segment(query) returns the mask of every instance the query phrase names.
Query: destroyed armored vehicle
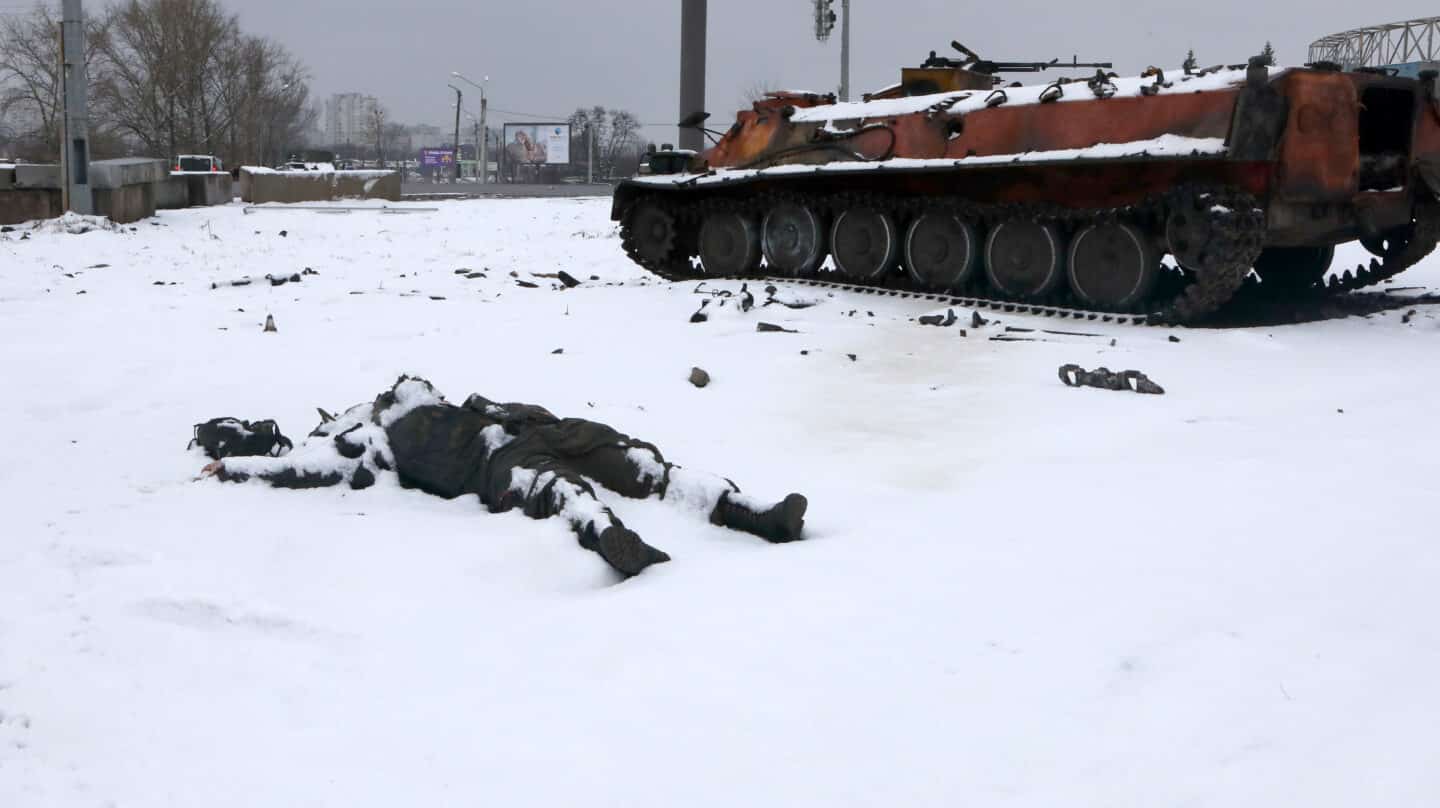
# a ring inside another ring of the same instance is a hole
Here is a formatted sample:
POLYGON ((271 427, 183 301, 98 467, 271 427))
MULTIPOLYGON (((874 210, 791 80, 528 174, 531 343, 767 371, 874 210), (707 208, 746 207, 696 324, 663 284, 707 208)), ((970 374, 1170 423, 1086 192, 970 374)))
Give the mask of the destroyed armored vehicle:
MULTIPOLYGON (((901 83, 851 104, 816 94, 773 92, 746 111, 703 153, 650 161, 655 173, 619 185, 612 211, 631 259, 666 278, 766 276, 949 293, 988 303, 1081 316, 1122 312, 1142 322, 1193 323, 1220 309, 1246 286, 1283 299, 1359 288, 1392 277, 1430 253, 1440 232, 1435 192, 1440 189, 1440 104, 1433 72, 1415 81, 1372 70, 1346 72, 1333 65, 1271 70, 1260 57, 1245 65, 1165 72, 1153 68, 1135 79, 1099 71, 1092 77, 1027 86, 1004 85, 997 73, 1083 67, 1078 63, 1000 63, 985 61, 955 42, 964 59, 929 58, 920 68, 904 69, 901 83), (1367 266, 1329 276, 1335 245, 1358 239, 1375 257, 1367 266)), ((699 115, 681 125, 703 126, 699 115)))

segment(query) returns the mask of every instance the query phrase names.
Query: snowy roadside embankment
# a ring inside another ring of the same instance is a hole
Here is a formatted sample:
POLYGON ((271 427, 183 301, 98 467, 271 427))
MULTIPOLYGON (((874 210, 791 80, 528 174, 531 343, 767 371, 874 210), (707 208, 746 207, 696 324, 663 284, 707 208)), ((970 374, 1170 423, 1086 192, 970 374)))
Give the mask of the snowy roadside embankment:
MULTIPOLYGON (((932 303, 801 290, 812 308, 708 306, 708 323, 687 322, 705 295, 650 279, 624 258, 604 200, 474 200, 411 216, 194 209, 108 233, 10 232, 0 239, 0 419, 10 427, 0 471, 0 804, 9 808, 489 805, 980 805, 1429 806, 1440 787, 1432 741, 1440 713, 1434 496, 1440 461, 1435 425, 1440 318, 1434 308, 1288 327, 1185 331, 1056 322, 1009 315, 978 330, 917 326, 932 303), (426 376, 458 400, 471 391, 603 421, 660 446, 670 461, 732 475, 758 495, 808 494, 808 541, 781 547, 719 529, 665 503, 610 500, 627 523, 675 558, 622 585, 561 526, 404 490, 388 479, 370 490, 295 492, 194 480, 205 459, 184 449, 192 424, 215 417, 274 418, 296 439, 328 412, 371 400, 404 372, 426 376), (1067 363, 1144 371, 1167 389, 1165 397, 1063 387, 1055 368, 1067 363), (1093 333, 993 342, 1007 325, 1093 333), (685 381, 694 365, 714 378, 703 390, 685 381), (762 320, 799 333, 757 333, 762 320), (564 291, 559 270, 583 282, 564 291)), ((1397 283, 1440 287, 1435 258, 1397 283)))

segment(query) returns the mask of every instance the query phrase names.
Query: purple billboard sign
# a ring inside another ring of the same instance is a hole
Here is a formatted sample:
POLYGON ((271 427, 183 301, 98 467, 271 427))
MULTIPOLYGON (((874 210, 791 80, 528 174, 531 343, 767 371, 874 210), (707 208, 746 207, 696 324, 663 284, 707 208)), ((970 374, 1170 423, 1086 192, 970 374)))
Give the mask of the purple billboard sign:
POLYGON ((454 149, 421 149, 421 166, 430 168, 453 166, 454 162, 454 149))

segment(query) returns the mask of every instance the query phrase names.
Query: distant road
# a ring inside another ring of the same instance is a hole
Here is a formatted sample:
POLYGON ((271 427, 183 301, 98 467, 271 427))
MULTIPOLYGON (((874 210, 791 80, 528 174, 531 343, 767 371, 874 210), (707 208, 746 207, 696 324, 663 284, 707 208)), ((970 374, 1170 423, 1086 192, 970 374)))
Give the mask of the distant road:
POLYGON ((525 198, 544 197, 609 196, 614 188, 609 184, 569 184, 547 185, 512 184, 442 183, 407 182, 402 185, 402 195, 458 195, 468 197, 512 197, 525 198))

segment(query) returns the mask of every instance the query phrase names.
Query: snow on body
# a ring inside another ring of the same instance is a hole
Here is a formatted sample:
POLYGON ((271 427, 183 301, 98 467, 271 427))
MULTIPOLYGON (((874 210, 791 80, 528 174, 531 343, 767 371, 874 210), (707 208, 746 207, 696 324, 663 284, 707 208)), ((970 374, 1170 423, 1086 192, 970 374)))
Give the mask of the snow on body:
MULTIPOLYGON (((870 161, 837 161, 819 164, 789 164, 760 169, 717 168, 702 174, 661 175, 638 178, 636 182, 651 185, 712 185, 782 175, 924 169, 1133 157, 1211 157, 1226 154, 1224 138, 1198 138, 1168 134, 1156 138, 1120 143, 1102 143, 1082 148, 954 158, 899 158, 870 161)), ((862 102, 844 102, 796 109, 790 119, 792 123, 820 123, 831 132, 853 131, 872 121, 936 109, 951 115, 963 115, 984 110, 992 94, 1003 91, 1006 106, 1038 104, 1051 83, 1017 87, 998 87, 990 91, 959 91, 862 102)), ((1142 87, 1156 95, 1222 90, 1243 84, 1247 71, 1223 69, 1202 75, 1183 75, 1180 70, 1165 73, 1168 81, 1157 86, 1155 77, 1123 77, 1110 80, 1115 90, 1113 98, 1143 97, 1142 87)), ((1098 100, 1082 80, 1062 85, 1064 94, 1053 103, 1098 100)))
MULTIPOLYGON (((1011 316, 968 335, 911 322, 935 303, 799 289, 810 309, 710 307, 710 322, 693 326, 694 284, 658 284, 625 259, 604 199, 445 203, 436 215, 329 217, 284 210, 245 217, 238 206, 170 212, 123 231, 0 235, 0 378, 7 378, 4 537, 0 549, 0 805, 10 808, 121 806, 392 805, 984 805, 1429 806, 1440 787, 1433 752, 1440 656, 1431 617, 1440 570, 1431 515, 1440 454, 1433 428, 1440 321, 1432 308, 1302 325, 1245 329, 1142 329, 1011 316), (495 514, 392 485, 299 492, 193 482, 199 463, 184 450, 190 424, 217 413, 313 424, 314 406, 368 400, 403 368, 456 387, 581 413, 656 442, 677 460, 734 473, 758 491, 803 489, 811 500, 809 541, 776 547, 711 527, 661 502, 611 499, 625 523, 662 542, 676 560, 619 587, 561 524, 495 514), (1146 397, 1060 386, 1054 368, 1068 362, 1145 370, 1169 394, 1146 397), (569 291, 519 288, 509 275, 561 270, 602 279, 569 291), (212 281, 310 267, 301 284, 209 288, 212 281), (1034 334, 1035 343, 990 342, 1008 325, 1097 335, 1034 334), (784 324, 800 334, 756 334, 756 319, 784 324), (684 382, 695 364, 714 378, 703 391, 684 382)), ((1433 257, 1394 284, 1440 289, 1440 261, 1433 257)), ((1336 257, 1342 269, 1362 258, 1352 244, 1336 257)))

